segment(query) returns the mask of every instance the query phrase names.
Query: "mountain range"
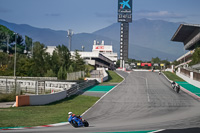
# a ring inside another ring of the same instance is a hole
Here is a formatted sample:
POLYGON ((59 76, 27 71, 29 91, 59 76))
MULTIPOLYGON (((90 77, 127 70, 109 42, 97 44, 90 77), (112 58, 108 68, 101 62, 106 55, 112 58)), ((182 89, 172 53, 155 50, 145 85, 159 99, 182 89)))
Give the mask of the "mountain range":
MULTIPOLYGON (((184 54, 183 45, 182 43, 177 43, 170 41, 180 24, 181 23, 167 22, 169 21, 156 20, 141 19, 135 20, 129 24, 129 58, 147 61, 147 60, 151 60, 152 57, 158 57, 162 59, 166 59, 172 61, 184 54)), ((72 36, 72 50, 81 50, 83 45, 85 47, 85 51, 91 51, 93 44, 94 40, 100 41, 104 40, 106 45, 113 45, 114 52, 117 52, 119 56, 120 40, 120 23, 115 23, 111 25, 102 29, 96 31, 92 33, 77 33, 72 36)), ((35 41, 39 41, 47 46, 56 46, 60 44, 63 44, 67 46, 69 41, 67 37, 67 31, 47 29, 48 28, 38 28, 25 24, 17 24, 8 22, 0 19, 0 24, 5 26, 11 30, 18 33, 22 35, 26 35, 30 37, 35 41)))

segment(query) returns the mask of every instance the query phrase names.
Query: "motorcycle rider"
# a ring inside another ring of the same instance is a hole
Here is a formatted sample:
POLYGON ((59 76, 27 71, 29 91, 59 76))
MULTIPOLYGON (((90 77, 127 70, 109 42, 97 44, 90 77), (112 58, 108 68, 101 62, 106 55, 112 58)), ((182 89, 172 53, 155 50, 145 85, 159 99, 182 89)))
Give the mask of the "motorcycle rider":
POLYGON ((68 118, 73 117, 76 115, 71 112, 68 112, 68 116, 69 114, 68 118))
POLYGON ((77 116, 71 112, 68 112, 68 116, 69 114, 68 118, 68 122, 71 123, 71 122, 74 117, 79 119, 83 122, 84 121, 81 116, 77 116))

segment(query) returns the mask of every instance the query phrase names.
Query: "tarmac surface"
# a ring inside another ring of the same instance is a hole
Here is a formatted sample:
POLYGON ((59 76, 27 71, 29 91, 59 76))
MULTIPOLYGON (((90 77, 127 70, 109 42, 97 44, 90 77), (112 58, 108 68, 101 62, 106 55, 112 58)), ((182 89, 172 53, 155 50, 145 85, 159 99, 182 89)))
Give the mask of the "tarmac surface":
POLYGON ((4 131, 5 132, 41 132, 45 133, 54 132, 82 132, 103 132, 136 131, 154 130, 158 130, 162 133, 175 132, 179 132, 183 133, 190 132, 195 133, 200 131, 199 126, 200 128, 200 103, 196 100, 187 94, 182 91, 178 94, 171 88, 171 84, 166 80, 164 76, 158 74, 153 72, 131 72, 130 74, 123 72, 118 72, 125 78, 124 82, 119 85, 111 91, 89 110, 82 116, 90 123, 90 127, 86 128, 74 128, 70 125, 61 126, 57 127, 52 127, 36 129, 32 129, 4 131), (160 130, 161 129, 167 129, 165 130, 160 130))
POLYGON ((13 106, 15 102, 1 102, 0 104, 0 108, 8 108, 13 106))

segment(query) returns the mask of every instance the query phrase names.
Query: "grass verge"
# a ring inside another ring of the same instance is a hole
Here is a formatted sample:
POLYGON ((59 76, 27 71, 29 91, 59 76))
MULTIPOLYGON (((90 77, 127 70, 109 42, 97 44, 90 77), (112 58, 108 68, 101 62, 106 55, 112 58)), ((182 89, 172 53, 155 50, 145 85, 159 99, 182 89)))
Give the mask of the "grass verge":
POLYGON ((68 118, 68 112, 71 111, 76 114, 80 115, 93 105, 99 98, 98 97, 79 95, 75 95, 58 102, 53 103, 45 106, 29 106, 14 108, 9 108, 3 109, 5 108, 0 109, 0 127, 10 127, 27 126, 25 127, 34 126, 38 126, 56 123, 62 122, 66 122, 68 118))
POLYGON ((110 70, 106 71, 108 75, 108 80, 100 84, 103 85, 107 85, 112 84, 119 83, 124 80, 123 79, 123 78, 119 76, 116 72, 110 70))
POLYGON ((179 77, 174 73, 167 71, 162 72, 168 77, 168 79, 172 80, 173 81, 185 81, 183 79, 179 77))

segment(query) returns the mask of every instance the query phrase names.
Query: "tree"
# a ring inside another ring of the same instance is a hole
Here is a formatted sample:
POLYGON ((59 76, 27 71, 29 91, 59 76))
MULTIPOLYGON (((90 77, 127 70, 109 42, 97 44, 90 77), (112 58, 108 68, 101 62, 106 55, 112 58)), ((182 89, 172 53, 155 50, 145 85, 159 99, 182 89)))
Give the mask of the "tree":
POLYGON ((32 38, 29 37, 25 35, 25 41, 26 49, 27 51, 31 51, 32 49, 32 38))
POLYGON ((58 72, 58 79, 63 80, 65 80, 67 77, 67 73, 65 67, 61 66, 58 72))
POLYGON ((3 76, 13 76, 14 70, 14 63, 13 56, 9 56, 7 53, 1 52, 0 53, 0 69, 1 67, 0 71, 0 75, 3 76))
POLYGON ((120 60, 118 59, 116 63, 116 67, 119 68, 120 66, 120 60))
POLYGON ((52 69, 48 70, 47 69, 47 74, 46 72, 45 77, 56 77, 56 75, 53 71, 52 69))
MULTIPOLYGON (((17 43, 16 48, 16 52, 21 54, 25 53, 24 52, 25 47, 23 43, 23 39, 21 35, 19 34, 17 34, 16 37, 16 41, 17 43)), ((15 40, 14 43, 10 45, 11 49, 10 51, 11 53, 15 53, 15 40)), ((15 39, 15 34, 14 37, 15 39)))
POLYGON ((73 66, 72 64, 71 64, 68 70, 69 73, 74 71, 73 66))
POLYGON ((157 58, 152 58, 151 62, 154 63, 160 63, 161 62, 160 58, 156 57, 157 58))
POLYGON ((41 77, 39 76, 44 76, 45 72, 46 74, 46 70, 45 66, 46 68, 45 64, 48 62, 45 62, 45 58, 47 53, 46 54, 46 49, 43 43, 42 45, 40 42, 36 42, 34 43, 33 52, 33 57, 32 57, 34 64, 35 65, 31 66, 32 71, 34 72, 33 75, 34 76, 41 77))
MULTIPOLYGON (((2 25, 0 25, 0 49, 2 49, 5 53, 7 50, 7 42, 9 44, 13 42, 14 42, 14 33, 13 35, 14 32, 10 30, 6 27, 2 25)), ((10 45, 9 46, 10 48, 10 45)))
POLYGON ((74 71, 84 71, 85 69, 85 63, 83 59, 82 57, 81 59, 81 57, 77 50, 75 51, 74 60, 74 71))
POLYGON ((200 63, 200 47, 198 48, 196 48, 192 56, 192 60, 189 64, 190 66, 193 65, 200 63))
POLYGON ((17 58, 18 58, 16 65, 17 63, 16 70, 16 75, 19 76, 31 76, 29 75, 30 73, 30 68, 32 67, 33 63, 31 61, 26 55, 22 54, 17 54, 17 58))
POLYGON ((62 46, 58 45, 60 46, 57 46, 53 53, 52 57, 51 58, 51 67, 54 73, 58 74, 58 72, 61 66, 64 68, 66 69, 64 70, 68 70, 71 63, 71 55, 67 47, 63 45, 62 46))

